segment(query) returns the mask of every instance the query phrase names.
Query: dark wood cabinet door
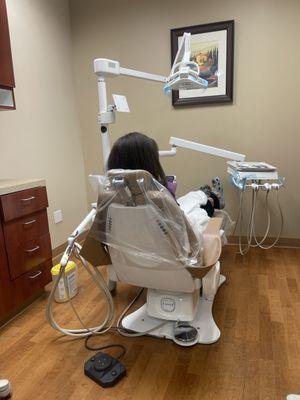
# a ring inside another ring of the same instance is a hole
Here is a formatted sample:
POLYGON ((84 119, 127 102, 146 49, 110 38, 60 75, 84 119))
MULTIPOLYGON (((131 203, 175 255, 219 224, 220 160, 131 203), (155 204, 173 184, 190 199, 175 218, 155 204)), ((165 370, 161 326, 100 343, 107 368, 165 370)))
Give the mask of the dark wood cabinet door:
POLYGON ((15 82, 14 78, 12 58, 10 41, 8 21, 7 14, 6 4, 5 0, 0 0, 0 61, 0 86, 8 87, 10 88, 15 87, 15 82))

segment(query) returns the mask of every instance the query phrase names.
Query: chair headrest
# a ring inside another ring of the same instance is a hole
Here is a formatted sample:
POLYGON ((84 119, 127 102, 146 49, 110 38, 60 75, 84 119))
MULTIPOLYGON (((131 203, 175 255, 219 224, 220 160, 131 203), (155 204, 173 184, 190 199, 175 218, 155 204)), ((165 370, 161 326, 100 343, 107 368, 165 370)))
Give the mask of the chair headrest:
POLYGON ((114 187, 118 183, 124 183, 124 185, 128 187, 133 195, 140 195, 142 190, 153 190, 157 189, 153 187, 153 178, 151 174, 147 171, 143 170, 132 170, 116 169, 112 169, 114 170, 109 170, 107 174, 110 182, 114 187))

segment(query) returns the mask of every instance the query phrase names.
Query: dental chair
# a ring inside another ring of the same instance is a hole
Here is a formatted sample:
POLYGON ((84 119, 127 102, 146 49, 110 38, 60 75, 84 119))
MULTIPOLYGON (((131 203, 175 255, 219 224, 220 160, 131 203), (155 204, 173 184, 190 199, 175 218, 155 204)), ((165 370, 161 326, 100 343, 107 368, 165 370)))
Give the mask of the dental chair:
POLYGON ((213 300, 220 285, 226 280, 220 273, 220 262, 218 261, 222 247, 220 233, 222 218, 212 218, 200 239, 196 237, 185 216, 168 190, 157 182, 147 171, 137 170, 111 170, 100 186, 96 217, 80 254, 94 265, 107 265, 109 279, 116 282, 123 282, 131 285, 147 288, 147 300, 145 304, 122 320, 122 326, 129 331, 144 333, 163 338, 171 339, 184 347, 199 343, 207 344, 216 342, 220 336, 220 331, 215 322, 212 314, 213 300))

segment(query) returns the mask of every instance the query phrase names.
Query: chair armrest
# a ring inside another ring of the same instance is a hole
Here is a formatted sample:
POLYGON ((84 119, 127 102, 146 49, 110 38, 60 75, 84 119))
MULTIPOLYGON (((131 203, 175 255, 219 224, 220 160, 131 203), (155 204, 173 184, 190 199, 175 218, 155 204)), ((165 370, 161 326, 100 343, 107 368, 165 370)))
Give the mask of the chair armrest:
POLYGON ((208 235, 214 234, 219 236, 219 232, 221 228, 223 219, 219 217, 215 217, 210 219, 206 228, 203 233, 203 235, 209 234, 208 235))
POLYGON ((222 244, 220 236, 220 231, 222 223, 222 218, 211 218, 207 226, 207 227, 203 233, 203 262, 204 266, 211 266, 215 264, 218 260, 221 254, 222 244))

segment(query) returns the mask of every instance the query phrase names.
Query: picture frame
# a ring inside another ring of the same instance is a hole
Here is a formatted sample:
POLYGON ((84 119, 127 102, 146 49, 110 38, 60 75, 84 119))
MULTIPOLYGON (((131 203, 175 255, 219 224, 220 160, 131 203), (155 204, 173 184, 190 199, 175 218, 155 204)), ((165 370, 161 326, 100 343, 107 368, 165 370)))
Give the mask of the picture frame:
POLYGON ((233 99, 233 81, 234 59, 234 20, 218 22, 172 29, 171 32, 171 53, 172 65, 177 52, 180 39, 184 32, 191 32, 191 61, 195 61, 199 65, 201 78, 208 80, 208 89, 196 89, 184 91, 172 91, 172 105, 175 107, 212 104, 221 103, 232 103, 233 99))

